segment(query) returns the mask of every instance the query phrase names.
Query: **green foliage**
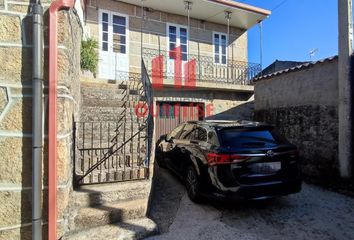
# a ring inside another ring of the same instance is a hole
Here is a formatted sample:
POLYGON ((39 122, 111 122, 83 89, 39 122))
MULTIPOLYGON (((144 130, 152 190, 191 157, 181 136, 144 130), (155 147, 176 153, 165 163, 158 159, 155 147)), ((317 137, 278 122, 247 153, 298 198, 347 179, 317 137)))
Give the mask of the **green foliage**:
POLYGON ((94 74, 96 74, 98 63, 98 42, 95 40, 91 38, 88 39, 81 42, 81 69, 90 71, 94 74))

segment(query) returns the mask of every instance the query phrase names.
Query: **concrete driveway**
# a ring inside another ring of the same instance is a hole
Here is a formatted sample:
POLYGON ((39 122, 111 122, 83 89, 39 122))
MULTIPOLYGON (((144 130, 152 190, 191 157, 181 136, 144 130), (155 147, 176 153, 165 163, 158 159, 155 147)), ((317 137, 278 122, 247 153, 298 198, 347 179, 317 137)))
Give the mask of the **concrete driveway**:
POLYGON ((165 169, 157 168, 154 193, 150 213, 150 217, 158 224, 161 234, 150 238, 158 240, 189 240, 228 239, 252 240, 315 239, 354 239, 354 198, 328 191, 313 185, 305 184, 301 193, 261 203, 236 203, 232 206, 218 203, 194 204, 189 200, 181 183, 165 169))

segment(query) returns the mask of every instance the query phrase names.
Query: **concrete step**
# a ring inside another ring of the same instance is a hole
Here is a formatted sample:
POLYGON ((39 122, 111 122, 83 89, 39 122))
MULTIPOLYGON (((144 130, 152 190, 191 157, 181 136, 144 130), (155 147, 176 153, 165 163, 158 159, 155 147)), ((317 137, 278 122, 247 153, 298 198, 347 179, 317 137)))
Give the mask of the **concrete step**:
POLYGON ((124 129, 120 130, 119 134, 112 133, 108 134, 108 132, 102 131, 102 135, 100 132, 95 132, 87 131, 84 133, 79 131, 76 136, 77 141, 77 145, 93 146, 97 147, 101 146, 101 148, 114 145, 120 145, 128 140, 129 142, 128 144, 133 144, 130 142, 136 143, 143 143, 146 139, 147 134, 145 129, 139 132, 138 127, 134 126, 132 131, 127 126, 125 134, 123 133, 124 129))
POLYGON ((78 211, 78 214, 75 218, 75 229, 88 229, 92 227, 95 227, 118 222, 127 221, 125 220, 140 218, 145 217, 147 209, 147 199, 133 199, 135 200, 122 201, 115 203, 107 203, 90 207, 82 208, 78 211))
POLYGON ((113 84, 110 84, 110 86, 102 85, 81 85, 81 94, 83 98, 92 98, 111 99, 120 99, 120 97, 125 95, 127 94, 127 90, 123 89, 119 89, 117 85, 113 84))
MULTIPOLYGON (((73 192, 72 204, 76 207, 87 208, 94 206, 101 205, 105 206, 107 204, 125 202, 130 201, 136 199, 148 199, 149 193, 151 186, 151 180, 140 180, 138 181, 132 181, 112 183, 100 184, 87 185, 83 185, 78 189, 73 192)), ((146 203, 144 201, 139 203, 145 206, 146 203)))
POLYGON ((145 217, 146 218, 142 218, 124 221, 119 223, 101 226, 83 230, 84 231, 74 231, 69 233, 62 238, 62 240, 87 240, 91 239, 98 240, 136 240, 143 239, 147 237, 152 236, 158 233, 158 229, 156 223, 150 219, 145 217))

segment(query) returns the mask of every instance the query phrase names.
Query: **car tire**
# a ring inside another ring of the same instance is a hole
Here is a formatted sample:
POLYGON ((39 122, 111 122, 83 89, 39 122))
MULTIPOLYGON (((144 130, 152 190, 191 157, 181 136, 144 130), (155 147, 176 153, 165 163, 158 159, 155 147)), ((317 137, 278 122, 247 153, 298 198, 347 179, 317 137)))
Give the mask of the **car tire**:
POLYGON ((164 159, 163 152, 158 148, 155 153, 155 158, 158 166, 162 168, 166 168, 166 164, 164 159))
POLYGON ((197 203, 200 202, 201 199, 200 194, 200 185, 198 176, 196 171, 194 167, 192 166, 188 166, 187 171, 186 169, 185 184, 187 193, 190 200, 197 203))

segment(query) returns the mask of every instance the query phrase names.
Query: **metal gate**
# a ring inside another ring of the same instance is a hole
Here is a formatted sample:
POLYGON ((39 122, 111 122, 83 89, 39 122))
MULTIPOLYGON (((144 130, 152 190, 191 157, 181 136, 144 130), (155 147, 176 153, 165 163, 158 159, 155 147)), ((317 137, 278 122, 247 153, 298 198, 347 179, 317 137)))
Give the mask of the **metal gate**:
POLYGON ((76 148, 74 160, 74 180, 76 185, 111 182, 117 182, 133 180, 145 179, 149 178, 149 170, 153 128, 154 123, 152 114, 149 110, 151 108, 153 100, 151 83, 143 61, 142 62, 142 74, 139 80, 131 77, 135 75, 130 73, 128 81, 123 84, 126 89, 125 94, 119 106, 124 109, 121 113, 121 117, 115 122, 104 121, 96 122, 75 122, 74 138, 76 148), (137 114, 136 108, 140 105, 147 109, 141 116, 137 114), (131 90, 138 92, 138 98, 129 94, 131 90))
POLYGON ((156 140, 158 140, 160 136, 168 133, 181 123, 188 121, 196 121, 204 119, 204 103, 178 102, 157 102, 156 110, 155 115, 156 113, 156 140))

